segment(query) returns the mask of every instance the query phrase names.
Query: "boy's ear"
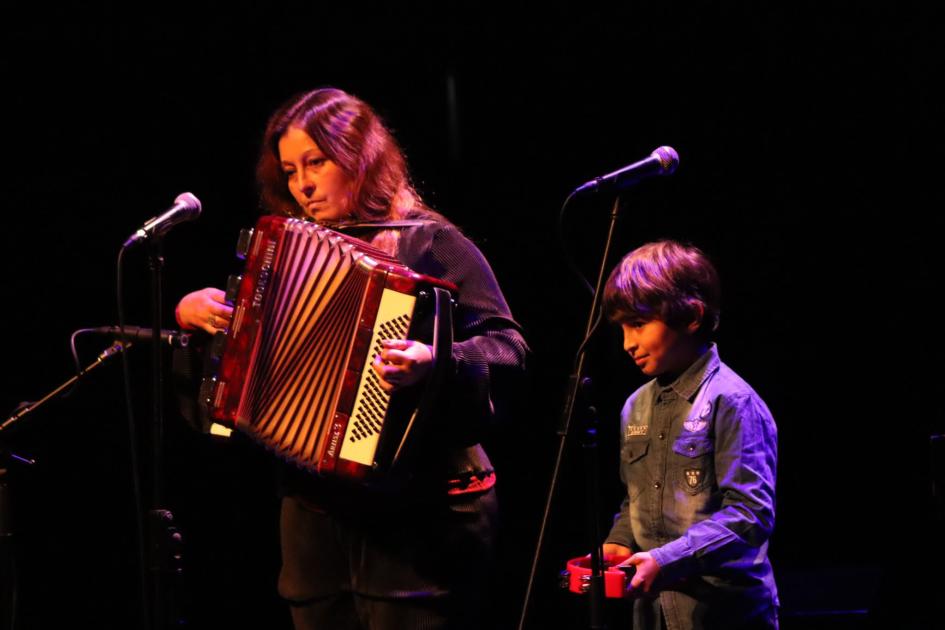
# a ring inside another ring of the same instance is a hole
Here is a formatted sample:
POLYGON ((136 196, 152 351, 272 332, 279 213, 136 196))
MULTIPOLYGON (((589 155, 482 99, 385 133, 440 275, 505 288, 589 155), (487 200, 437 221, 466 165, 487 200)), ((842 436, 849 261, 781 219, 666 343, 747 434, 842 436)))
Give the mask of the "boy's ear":
POLYGON ((687 332, 690 334, 694 334, 698 332, 702 325, 705 313, 705 305, 700 301, 694 301, 690 303, 692 319, 686 326, 687 332))

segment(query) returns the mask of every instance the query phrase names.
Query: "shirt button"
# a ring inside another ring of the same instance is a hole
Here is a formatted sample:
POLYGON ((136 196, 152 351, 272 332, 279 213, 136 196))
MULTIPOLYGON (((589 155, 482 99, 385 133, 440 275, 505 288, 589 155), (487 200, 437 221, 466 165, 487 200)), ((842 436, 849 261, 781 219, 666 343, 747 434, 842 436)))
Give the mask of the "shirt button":
POLYGON ((662 432, 658 434, 658 438, 661 440, 665 439, 665 433, 662 432))
POLYGON ((653 484, 655 489, 660 489, 661 487, 661 483, 657 482, 653 484))

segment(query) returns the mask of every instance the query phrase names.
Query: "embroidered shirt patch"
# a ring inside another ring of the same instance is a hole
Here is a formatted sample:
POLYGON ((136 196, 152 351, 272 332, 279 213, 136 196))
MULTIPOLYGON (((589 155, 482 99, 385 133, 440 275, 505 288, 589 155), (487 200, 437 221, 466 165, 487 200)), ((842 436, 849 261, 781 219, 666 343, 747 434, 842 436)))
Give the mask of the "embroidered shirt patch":
POLYGON ((626 429, 626 434, 628 437, 635 436, 644 436, 648 434, 648 425, 628 425, 626 429))
POLYGON ((704 430, 708 424, 706 419, 711 415, 712 407, 711 401, 707 401, 698 412, 698 415, 695 415, 684 422, 684 428, 690 432, 699 432, 704 430))
POLYGON ((694 488, 698 486, 702 479, 703 475, 703 471, 698 469, 685 469, 684 472, 686 482, 689 488, 694 488))
POLYGON ((699 419, 706 419, 711 414, 712 406, 711 401, 707 401, 704 405, 699 414, 699 419))

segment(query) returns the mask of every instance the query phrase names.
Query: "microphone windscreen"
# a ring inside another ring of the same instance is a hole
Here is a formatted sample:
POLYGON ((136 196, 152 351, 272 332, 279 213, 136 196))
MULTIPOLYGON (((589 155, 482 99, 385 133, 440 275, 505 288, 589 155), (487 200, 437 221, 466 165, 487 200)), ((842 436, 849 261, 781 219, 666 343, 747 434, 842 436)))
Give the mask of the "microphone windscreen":
POLYGON ((665 175, 672 174, 676 169, 679 163, 679 156, 675 149, 669 146, 661 146, 654 151, 651 155, 659 160, 661 166, 661 170, 660 174, 665 175))
POLYGON ((183 212, 184 212, 191 218, 195 218, 200 215, 202 208, 202 204, 196 196, 189 192, 184 192, 177 196, 175 200, 175 206, 180 206, 183 212))

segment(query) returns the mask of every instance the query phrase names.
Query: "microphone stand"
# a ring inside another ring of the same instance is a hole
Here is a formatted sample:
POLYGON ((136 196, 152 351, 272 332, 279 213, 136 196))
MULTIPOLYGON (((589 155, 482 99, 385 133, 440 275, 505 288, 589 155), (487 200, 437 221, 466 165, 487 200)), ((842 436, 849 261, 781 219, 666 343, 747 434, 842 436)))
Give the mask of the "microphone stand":
POLYGON ((18 576, 16 554, 14 520, 12 516, 12 492, 10 488, 11 468, 16 465, 30 466, 35 465, 35 461, 29 458, 23 457, 6 449, 0 443, 0 630, 14 630, 16 623, 18 596, 18 576))
POLYGON ((605 628, 603 617, 603 600, 604 590, 602 542, 599 525, 600 506, 596 430, 596 409, 589 405, 584 407, 591 383, 584 375, 586 354, 585 346, 595 326, 600 308, 604 279, 615 227, 619 215, 620 199, 618 195, 614 200, 610 214, 610 221, 585 332, 585 337, 578 354, 575 371, 570 377, 564 408, 557 433, 559 437, 558 451, 552 474, 552 478, 539 531, 539 536, 528 582, 524 605, 517 630, 524 630, 540 556, 555 494, 559 483, 559 475, 570 433, 577 400, 582 399, 580 413, 584 434, 582 445, 584 455, 588 509, 588 535, 590 539, 592 572, 589 592, 589 628, 596 630, 605 628))
POLYGON ((163 471, 164 415, 164 384, 161 340, 162 318, 162 271, 164 263, 161 236, 155 235, 149 239, 149 266, 151 273, 152 333, 152 485, 152 500, 149 512, 149 567, 151 575, 152 615, 152 630, 179 626, 173 599, 169 595, 170 591, 166 582, 167 575, 180 573, 180 534, 174 526, 172 512, 161 506, 164 501, 163 471))
POLYGON ((73 386, 77 382, 83 378, 90 372, 112 357, 132 347, 132 342, 116 341, 108 348, 98 355, 95 361, 81 370, 75 375, 37 401, 20 406, 15 413, 0 424, 0 432, 7 430, 22 418, 73 386))
MULTIPOLYGON (((32 466, 36 463, 33 459, 19 455, 8 450, 0 443, 0 630, 13 630, 16 622, 17 592, 17 576, 14 521, 12 514, 12 492, 9 480, 11 467, 15 465, 32 466)), ((21 405, 10 417, 0 424, 0 432, 7 431, 24 417, 67 390, 93 370, 108 360, 131 347, 131 343, 118 341, 99 354, 95 360, 72 377, 37 401, 21 405)))

